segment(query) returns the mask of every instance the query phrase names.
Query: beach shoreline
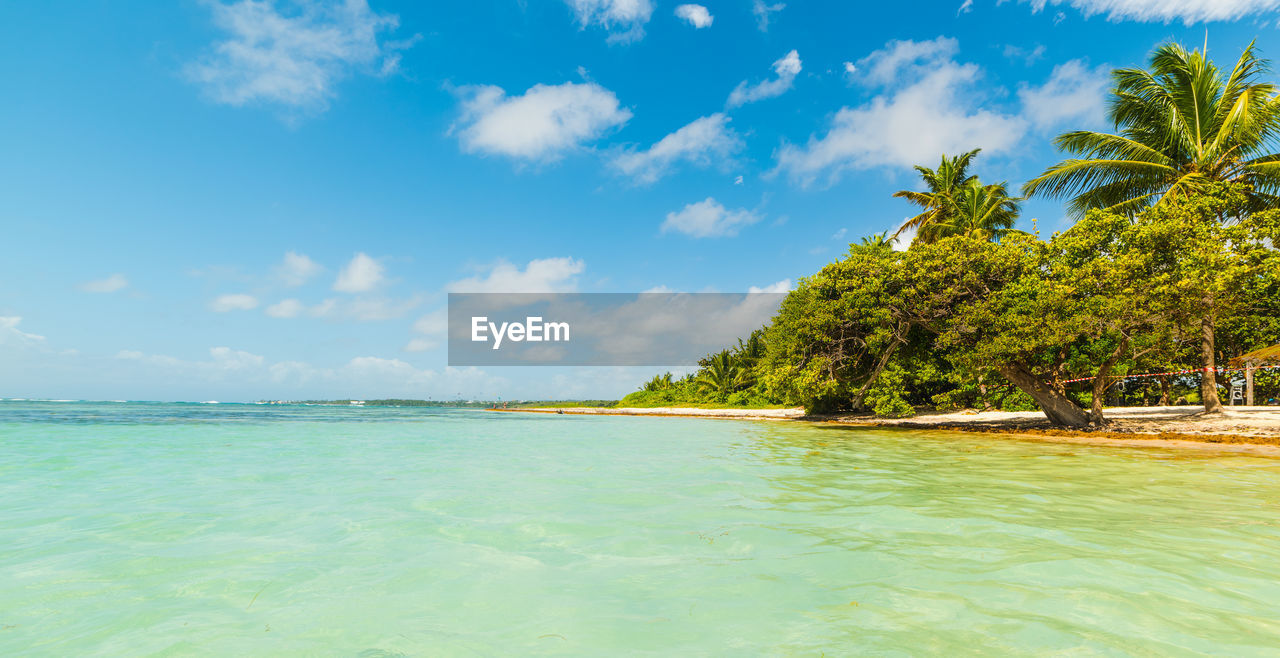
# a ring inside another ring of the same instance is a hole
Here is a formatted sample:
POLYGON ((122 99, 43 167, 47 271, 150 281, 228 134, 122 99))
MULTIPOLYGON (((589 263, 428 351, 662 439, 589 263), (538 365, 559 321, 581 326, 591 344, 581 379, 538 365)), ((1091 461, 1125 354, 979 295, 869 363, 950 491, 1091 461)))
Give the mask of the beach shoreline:
POLYGON ((754 409, 661 407, 647 408, 559 407, 497 409, 492 411, 576 415, 683 417, 805 422, 848 428, 952 431, 1004 435, 1016 438, 1053 442, 1109 446, 1171 448, 1254 454, 1280 457, 1280 407, 1229 407, 1224 414, 1212 416, 1201 415, 1199 407, 1171 406, 1167 407, 1123 407, 1105 409, 1105 415, 1113 422, 1105 428, 1094 430, 1078 430, 1053 427, 1040 412, 977 411, 925 412, 909 418, 879 418, 865 414, 806 415, 801 408, 754 409))

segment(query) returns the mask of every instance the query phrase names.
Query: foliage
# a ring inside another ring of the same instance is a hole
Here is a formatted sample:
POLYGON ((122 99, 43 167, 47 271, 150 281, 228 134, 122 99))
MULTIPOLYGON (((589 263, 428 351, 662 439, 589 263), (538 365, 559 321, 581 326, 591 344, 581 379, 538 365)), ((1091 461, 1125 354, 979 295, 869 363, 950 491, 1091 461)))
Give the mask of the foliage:
MULTIPOLYGON (((1280 341, 1280 201, 1274 194, 1280 184, 1280 157, 1265 153, 1280 126, 1273 86, 1257 79, 1265 67, 1249 47, 1225 79, 1202 54, 1171 46, 1160 47, 1152 57, 1152 71, 1119 70, 1112 112, 1119 136, 1081 131, 1061 136, 1059 145, 1089 157, 1058 164, 1023 189, 1052 196, 1075 194, 1070 206, 1080 214, 1074 226, 1045 240, 1014 229, 1021 200, 1009 197, 1003 184, 985 185, 968 171, 978 151, 943 158, 937 170, 917 166, 928 191, 896 193, 924 210, 903 226, 919 230, 909 250, 897 252, 883 232, 854 242, 845 256, 800 281, 769 325, 735 346, 702 359, 699 371, 681 379, 657 377, 622 402, 658 404, 802 405, 811 413, 856 411, 896 417, 912 415, 917 407, 1041 410, 1052 423, 1071 426, 1104 425, 1107 404, 1201 404, 1213 412, 1225 387, 1214 375, 1214 365, 1280 341), (1190 370, 1199 373, 1126 380, 1132 374, 1190 370)), ((1257 401, 1280 397, 1280 369, 1255 374, 1257 401)))
POLYGON ((951 211, 944 219, 922 223, 917 239, 927 242, 934 242, 947 237, 964 236, 982 240, 998 240, 1021 232, 1013 229, 1019 215, 1021 199, 1010 197, 1007 193, 1005 183, 986 185, 974 178, 951 197, 951 211))
POLYGON ((1280 128, 1280 106, 1275 85, 1258 79, 1267 71, 1268 63, 1256 55, 1253 43, 1247 47, 1229 72, 1220 71, 1201 51, 1189 51, 1174 42, 1156 48, 1150 59, 1150 69, 1120 69, 1113 72, 1114 88, 1108 116, 1118 131, 1114 134, 1083 130, 1064 133, 1055 142, 1060 149, 1078 155, 1051 167, 1023 187, 1024 194, 1069 199, 1068 208, 1079 216, 1089 209, 1109 209, 1130 214, 1151 206, 1170 204, 1205 192, 1215 182, 1237 182, 1249 185, 1248 207, 1251 212, 1276 207, 1280 175, 1280 156, 1271 151, 1280 128))
POLYGON ((955 208, 953 198, 957 191, 976 181, 976 177, 969 174, 967 170, 981 149, 976 149, 963 154, 950 157, 944 154, 937 170, 919 165, 915 166, 927 188, 925 192, 905 190, 894 193, 894 197, 904 199, 922 208, 923 212, 908 220, 896 231, 892 238, 896 238, 906 230, 918 230, 929 224, 942 224, 950 221, 955 208))

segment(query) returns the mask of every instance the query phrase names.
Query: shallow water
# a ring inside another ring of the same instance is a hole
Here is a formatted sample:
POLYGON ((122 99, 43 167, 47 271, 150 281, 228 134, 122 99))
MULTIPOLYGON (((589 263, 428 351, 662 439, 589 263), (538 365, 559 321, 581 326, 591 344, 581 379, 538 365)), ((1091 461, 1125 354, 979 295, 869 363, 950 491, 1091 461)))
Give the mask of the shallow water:
POLYGON ((797 424, 698 419, 495 414, 480 411, 231 405, 0 402, 0 654, 277 655, 709 654, 874 655, 1275 655, 1280 640, 1280 460, 1040 443, 948 433, 837 429, 797 424))

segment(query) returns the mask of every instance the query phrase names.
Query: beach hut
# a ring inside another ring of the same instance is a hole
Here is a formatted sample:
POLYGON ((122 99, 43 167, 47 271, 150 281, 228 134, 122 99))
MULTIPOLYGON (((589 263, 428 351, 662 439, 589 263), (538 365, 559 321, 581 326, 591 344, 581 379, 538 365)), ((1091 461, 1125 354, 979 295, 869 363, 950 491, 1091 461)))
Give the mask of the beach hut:
POLYGON ((1253 379, 1254 371, 1260 366, 1280 365, 1280 344, 1256 350, 1235 358, 1229 362, 1232 367, 1245 369, 1246 387, 1246 405, 1254 406, 1254 386, 1253 379))

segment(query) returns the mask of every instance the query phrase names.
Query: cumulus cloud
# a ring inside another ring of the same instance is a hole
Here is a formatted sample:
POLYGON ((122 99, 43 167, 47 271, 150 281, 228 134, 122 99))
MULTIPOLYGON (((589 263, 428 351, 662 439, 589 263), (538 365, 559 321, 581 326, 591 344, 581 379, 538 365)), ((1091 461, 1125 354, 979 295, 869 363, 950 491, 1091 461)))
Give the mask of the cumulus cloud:
POLYGON ((1044 129, 1070 123, 1098 124, 1105 120, 1105 100, 1110 84, 1109 67, 1103 66, 1091 69, 1081 60, 1071 60, 1054 68, 1048 80, 1039 87, 1023 86, 1018 93, 1024 115, 1038 128, 1044 129))
POLYGON ((953 153, 981 147, 987 155, 1010 151, 1028 130, 1025 118, 979 107, 980 98, 975 96, 973 86, 982 74, 976 64, 955 62, 958 44, 955 40, 941 37, 927 42, 895 41, 856 63, 860 81, 880 93, 860 107, 844 107, 835 113, 825 135, 811 137, 806 145, 784 144, 776 153, 776 172, 785 172, 796 182, 807 185, 820 178, 833 182, 845 170, 879 167, 906 167, 936 160, 941 153, 953 153))
POLYGON ((767 4, 762 0, 754 0, 752 8, 753 13, 756 18, 758 29, 762 32, 767 32, 771 19, 771 15, 781 11, 787 6, 783 3, 767 4))
POLYGON ((273 0, 242 0, 234 3, 212 2, 213 20, 228 36, 214 45, 212 54, 188 67, 187 75, 202 86, 215 102, 238 106, 254 103, 274 104, 296 109, 323 109, 334 96, 335 83, 359 70, 382 76, 396 71, 401 52, 414 41, 385 42, 380 35, 397 27, 398 16, 373 12, 364 0, 351 0, 290 3, 284 11, 273 0))
POLYGON ((454 281, 446 286, 447 292, 484 293, 536 293, 573 292, 576 288, 576 277, 586 269, 583 261, 566 257, 533 259, 522 269, 506 261, 497 262, 481 275, 454 281))
POLYGON ((440 308, 419 318, 413 325, 413 332, 416 334, 403 349, 408 352, 419 352, 433 349, 441 344, 447 336, 447 321, 448 313, 446 308, 440 308))
POLYGON ((290 251, 285 254, 282 263, 275 268, 276 275, 286 287, 291 287, 301 286, 323 270, 323 267, 305 255, 290 251))
POLYGON ((597 138, 608 130, 625 124, 632 116, 630 110, 621 107, 614 93, 593 82, 555 85, 535 85, 520 96, 507 96, 501 88, 489 85, 465 87, 459 90, 463 100, 461 117, 451 130, 459 136, 462 149, 469 153, 495 154, 531 161, 549 161, 557 159, 565 152, 597 138))
POLYGON ((1168 22, 1180 19, 1186 26, 1198 22, 1235 20, 1247 16, 1267 13, 1280 8, 1280 0, 1019 0, 1020 3, 1030 4, 1034 12, 1040 12, 1047 6, 1071 5, 1085 16, 1104 15, 1111 21, 1133 20, 1143 22, 1168 22))
POLYGON ((94 293, 109 293, 118 291, 128 286, 128 280, 124 275, 117 273, 109 276, 103 279, 89 281, 84 283, 80 287, 82 291, 94 293))
POLYGON ((267 307, 264 311, 268 316, 284 319, 298 317, 305 309, 304 304, 300 300, 289 298, 267 307))
POLYGON ((219 368, 236 370, 263 366, 265 362, 264 357, 239 350, 234 350, 228 347, 222 346, 210 348, 210 355, 214 364, 219 368))
POLYGON ((731 119, 721 112, 696 120, 666 136, 646 150, 625 152, 615 158, 612 163, 619 172, 632 178, 639 183, 653 183, 669 173, 675 164, 682 161, 702 166, 725 161, 742 148, 743 144, 737 133, 727 126, 731 119))
POLYGON ((644 38, 644 26, 650 19, 654 5, 648 0, 566 0, 582 28, 594 25, 599 26, 611 31, 608 41, 612 43, 625 43, 644 38))
POLYGON ((224 294, 217 297, 209 303, 209 308, 216 312, 226 312, 242 310, 251 310, 257 307, 259 302, 256 297, 246 294, 224 294))
POLYGON ((802 63, 796 50, 792 50, 774 63, 772 67, 776 75, 775 79, 762 81, 750 86, 746 80, 742 82, 731 92, 726 105, 731 108, 769 98, 777 97, 789 90, 792 86, 795 78, 800 72, 802 68, 802 63))
POLYGON ((750 286, 748 292, 753 294, 760 293, 785 293, 789 292, 793 289, 793 285, 791 279, 785 279, 763 287, 750 286))
POLYGON ((705 6, 694 4, 683 4, 676 7, 675 11, 675 15, 679 18, 686 21, 698 29, 708 27, 712 25, 714 18, 705 6))
POLYGON ((740 228, 758 222, 761 218, 753 212, 745 209, 729 210, 709 196, 703 201, 685 205, 681 210, 668 213, 661 227, 661 233, 677 232, 698 238, 735 236, 740 228))
POLYGON ((378 261, 361 252, 355 255, 352 259, 340 272, 333 285, 335 291, 351 293, 366 292, 375 288, 384 280, 384 268, 378 261))

